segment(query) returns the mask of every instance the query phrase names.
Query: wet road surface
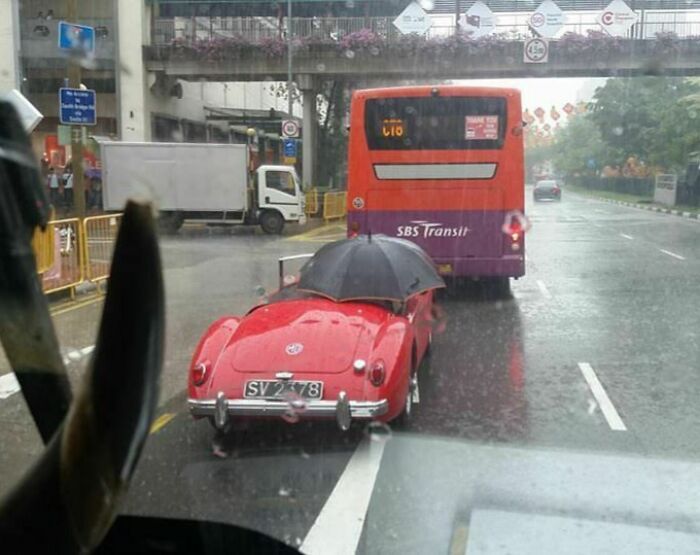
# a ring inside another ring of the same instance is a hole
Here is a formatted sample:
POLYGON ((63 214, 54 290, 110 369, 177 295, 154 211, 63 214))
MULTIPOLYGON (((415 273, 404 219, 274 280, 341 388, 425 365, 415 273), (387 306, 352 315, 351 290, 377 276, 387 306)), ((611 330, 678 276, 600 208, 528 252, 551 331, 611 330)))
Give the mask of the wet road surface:
MULTIPOLYGON (((527 276, 512 284, 512 299, 484 300, 478 285, 465 294, 447 293, 439 301, 445 315, 445 331, 434 336, 434 352, 420 375, 420 399, 410 433, 358 426, 344 435, 332 425, 302 423, 291 427, 280 421, 254 425, 213 445, 213 432, 207 421, 193 421, 186 412, 184 389, 190 355, 200 334, 218 315, 243 313, 255 300, 255 287, 275 288, 278 256, 312 251, 342 232, 339 226, 302 236, 279 239, 247 231, 225 232, 194 229, 162 241, 166 283, 168 330, 160 413, 125 505, 128 513, 200 518, 233 523, 263 531, 311 553, 334 553, 333 540, 344 547, 337 552, 368 552, 426 552, 427 545, 400 531, 401 507, 416 505, 409 472, 402 474, 401 456, 412 456, 398 438, 437 440, 422 445, 418 459, 439 471, 442 445, 494 444, 540 449, 697 460, 699 455, 700 393, 700 330, 696 311, 700 298, 700 224, 694 221, 608 204, 565 192, 563 202, 528 204, 527 212, 534 226, 527 236, 527 276)), ((19 393, 0 400, 2 491, 13 484, 41 447, 19 393)), ((79 381, 93 341, 101 307, 99 302, 56 314, 55 322, 73 382, 79 381)), ((452 526, 454 514, 444 516, 452 526)))

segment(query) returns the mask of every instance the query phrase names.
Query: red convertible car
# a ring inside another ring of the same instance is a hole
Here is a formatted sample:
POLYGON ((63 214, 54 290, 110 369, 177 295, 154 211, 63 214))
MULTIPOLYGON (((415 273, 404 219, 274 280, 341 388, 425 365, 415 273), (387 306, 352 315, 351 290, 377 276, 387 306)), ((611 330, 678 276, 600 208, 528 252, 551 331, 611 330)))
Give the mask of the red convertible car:
POLYGON ((417 270, 410 264, 401 266, 408 259, 423 257, 424 253, 407 241, 379 237, 369 239, 357 238, 337 242, 356 247, 346 270, 335 264, 326 264, 328 251, 333 252, 333 244, 325 246, 301 269, 299 281, 280 289, 267 303, 254 307, 243 317, 225 316, 213 323, 201 339, 194 353, 189 371, 188 387, 190 412, 196 417, 209 417, 217 430, 226 431, 235 419, 281 417, 290 421, 315 418, 336 419, 341 429, 347 429, 354 420, 408 421, 414 404, 419 401, 418 370, 431 345, 433 322, 433 290, 444 285, 425 255, 425 266, 417 270), (398 272, 404 272, 397 287, 383 271, 380 264, 394 256, 398 272), (390 255, 373 264, 366 257, 378 244, 389 245, 390 255), (396 291, 387 290, 387 279, 396 291))

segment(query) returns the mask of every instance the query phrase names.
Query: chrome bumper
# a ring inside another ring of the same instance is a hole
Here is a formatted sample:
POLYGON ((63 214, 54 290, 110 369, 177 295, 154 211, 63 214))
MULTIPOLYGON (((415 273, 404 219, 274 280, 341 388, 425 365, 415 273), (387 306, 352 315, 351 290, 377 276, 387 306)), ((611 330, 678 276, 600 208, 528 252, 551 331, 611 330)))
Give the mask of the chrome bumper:
POLYGON ((222 392, 218 392, 216 399, 201 400, 197 399, 188 399, 188 405, 190 413, 195 416, 213 416, 216 427, 223 429, 231 417, 258 417, 277 416, 281 417, 293 411, 302 419, 317 418, 335 418, 342 429, 347 429, 351 419, 370 420, 385 414, 389 408, 388 399, 383 399, 376 401, 348 401, 345 392, 341 392, 337 400, 307 400, 303 407, 294 408, 289 402, 283 400, 249 399, 227 399, 222 392))

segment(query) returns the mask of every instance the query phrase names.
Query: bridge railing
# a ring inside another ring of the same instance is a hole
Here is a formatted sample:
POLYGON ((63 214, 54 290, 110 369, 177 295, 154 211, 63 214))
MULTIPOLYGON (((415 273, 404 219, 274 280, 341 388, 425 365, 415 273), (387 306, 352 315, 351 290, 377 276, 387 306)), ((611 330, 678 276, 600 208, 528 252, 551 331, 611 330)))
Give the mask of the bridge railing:
MULTIPOLYGON (((169 45, 175 38, 184 42, 223 39, 239 39, 249 42, 286 38, 286 20, 266 17, 198 17, 155 18, 153 28, 153 45, 169 45)), ((293 18, 291 27, 292 37, 302 39, 325 39, 331 41, 340 41, 348 35, 367 30, 389 41, 399 40, 402 36, 393 24, 394 17, 333 17, 329 18, 293 18)), ((639 12, 639 22, 628 32, 628 38, 653 39, 657 33, 674 33, 680 37, 691 37, 700 36, 700 10, 645 10, 639 12)), ((529 13, 499 13, 496 32, 499 36, 519 40, 534 35, 528 25, 529 13)), ((596 21, 599 12, 567 12, 566 22, 559 36, 567 32, 582 33, 602 30, 596 21)), ((454 16, 433 16, 433 25, 427 34, 428 38, 448 37, 455 33, 454 16)))

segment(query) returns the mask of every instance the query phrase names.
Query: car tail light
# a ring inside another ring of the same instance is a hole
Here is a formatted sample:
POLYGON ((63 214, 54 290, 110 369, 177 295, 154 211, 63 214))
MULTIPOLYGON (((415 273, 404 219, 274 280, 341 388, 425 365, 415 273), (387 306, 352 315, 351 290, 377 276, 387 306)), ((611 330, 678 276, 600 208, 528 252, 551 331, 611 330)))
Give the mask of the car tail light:
POLYGON ((196 364, 192 367, 192 379, 195 386, 201 386, 207 379, 209 375, 211 365, 209 361, 204 361, 196 364))
POLYGON ((385 376, 385 366, 383 360, 376 360, 372 365, 369 372, 369 379, 373 386, 380 386, 384 382, 385 376))

